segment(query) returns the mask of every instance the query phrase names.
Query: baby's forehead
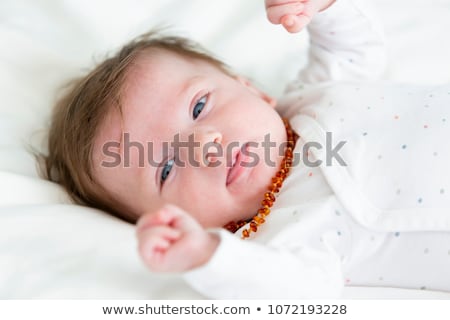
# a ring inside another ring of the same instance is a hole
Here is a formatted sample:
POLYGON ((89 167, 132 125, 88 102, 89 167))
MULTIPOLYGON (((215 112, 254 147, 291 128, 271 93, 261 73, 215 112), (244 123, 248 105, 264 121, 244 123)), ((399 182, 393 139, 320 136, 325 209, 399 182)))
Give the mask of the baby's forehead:
POLYGON ((131 83, 144 77, 151 77, 156 78, 159 76, 170 79, 182 75, 188 76, 195 73, 212 74, 217 74, 217 72, 223 74, 227 73, 211 60, 200 58, 189 53, 185 52, 180 52, 159 48, 150 48, 138 54, 128 68, 127 75, 124 81, 126 88, 126 83, 131 83), (183 73, 188 73, 187 75, 183 73))
POLYGON ((128 67, 120 90, 119 103, 122 108, 130 102, 137 95, 142 95, 144 91, 151 92, 155 95, 157 95, 166 89, 170 89, 182 83, 184 79, 195 73, 198 68, 194 66, 198 63, 194 59, 176 54, 166 50, 151 50, 155 52, 139 55, 128 67))

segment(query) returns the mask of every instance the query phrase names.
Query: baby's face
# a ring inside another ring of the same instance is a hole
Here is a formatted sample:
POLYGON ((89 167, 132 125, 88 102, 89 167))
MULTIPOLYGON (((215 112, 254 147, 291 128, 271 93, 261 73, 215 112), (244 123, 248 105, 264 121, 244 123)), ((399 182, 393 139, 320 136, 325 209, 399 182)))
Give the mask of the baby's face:
POLYGON ((93 158, 94 178, 137 218, 145 213, 154 211, 166 203, 174 204, 189 212, 205 227, 219 227, 230 221, 252 217, 259 207, 265 191, 282 160, 282 154, 278 147, 286 141, 286 133, 282 120, 274 108, 275 102, 242 79, 231 77, 207 62, 186 57, 163 50, 156 50, 152 57, 141 57, 128 75, 122 100, 122 114, 117 110, 112 110, 107 116, 95 140, 93 158), (264 148, 263 143, 270 133, 271 148, 264 148))

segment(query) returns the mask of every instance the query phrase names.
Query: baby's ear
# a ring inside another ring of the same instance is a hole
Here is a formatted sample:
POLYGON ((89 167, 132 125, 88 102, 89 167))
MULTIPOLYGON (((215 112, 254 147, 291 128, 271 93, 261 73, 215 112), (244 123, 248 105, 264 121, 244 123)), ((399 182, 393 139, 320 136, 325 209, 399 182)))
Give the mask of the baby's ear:
POLYGON ((261 91, 257 88, 247 79, 241 76, 235 76, 236 80, 246 87, 252 92, 263 99, 265 101, 270 105, 275 108, 277 102, 276 100, 265 93, 261 91))

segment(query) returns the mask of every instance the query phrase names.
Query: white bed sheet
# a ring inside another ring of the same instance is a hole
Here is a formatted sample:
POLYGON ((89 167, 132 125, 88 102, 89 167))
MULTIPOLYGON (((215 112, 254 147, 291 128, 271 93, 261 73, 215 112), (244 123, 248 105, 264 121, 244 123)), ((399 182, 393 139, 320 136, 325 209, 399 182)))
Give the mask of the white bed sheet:
MULTIPOLYGON (((262 0, 230 0, 224 1, 190 0, 144 1, 132 0, 1 0, 0 5, 0 169, 0 299, 27 298, 83 298, 192 299, 203 298, 194 292, 176 275, 155 275, 146 270, 137 256, 133 227, 98 211, 73 205, 60 187, 38 177, 34 158, 28 152, 30 145, 41 150, 50 111, 58 89, 64 81, 80 73, 131 37, 158 25, 172 25, 174 31, 198 40, 241 73, 253 79, 262 89, 275 96, 280 96, 284 85, 306 61, 307 34, 293 36, 267 23, 262 0)), ((389 48, 389 60, 385 78, 389 80, 436 84, 450 82, 450 41, 447 33, 450 28, 450 0, 376 0, 375 4, 385 25, 389 48)), ((387 298, 450 299, 450 293, 388 288, 346 287, 343 298, 387 298)))

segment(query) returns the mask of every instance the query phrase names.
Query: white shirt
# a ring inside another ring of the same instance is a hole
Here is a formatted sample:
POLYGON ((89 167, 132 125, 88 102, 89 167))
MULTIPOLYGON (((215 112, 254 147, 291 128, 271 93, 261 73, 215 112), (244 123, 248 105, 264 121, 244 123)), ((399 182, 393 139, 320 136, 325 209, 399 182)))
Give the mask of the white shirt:
POLYGON ((382 286, 450 291, 450 156, 450 86, 424 87, 388 84, 374 81, 383 71, 384 62, 383 33, 361 1, 339 0, 331 7, 317 16, 308 27, 311 38, 309 65, 288 88, 278 107, 281 114, 289 118, 293 128, 300 136, 294 151, 302 159, 306 146, 313 144, 305 161, 298 163, 286 179, 266 223, 248 240, 240 240, 240 231, 233 235, 223 230, 212 230, 220 235, 222 241, 208 264, 183 274, 191 286, 207 297, 224 299, 235 298, 338 298, 344 285, 382 286), (318 161, 323 163, 319 166, 307 165, 318 161))

